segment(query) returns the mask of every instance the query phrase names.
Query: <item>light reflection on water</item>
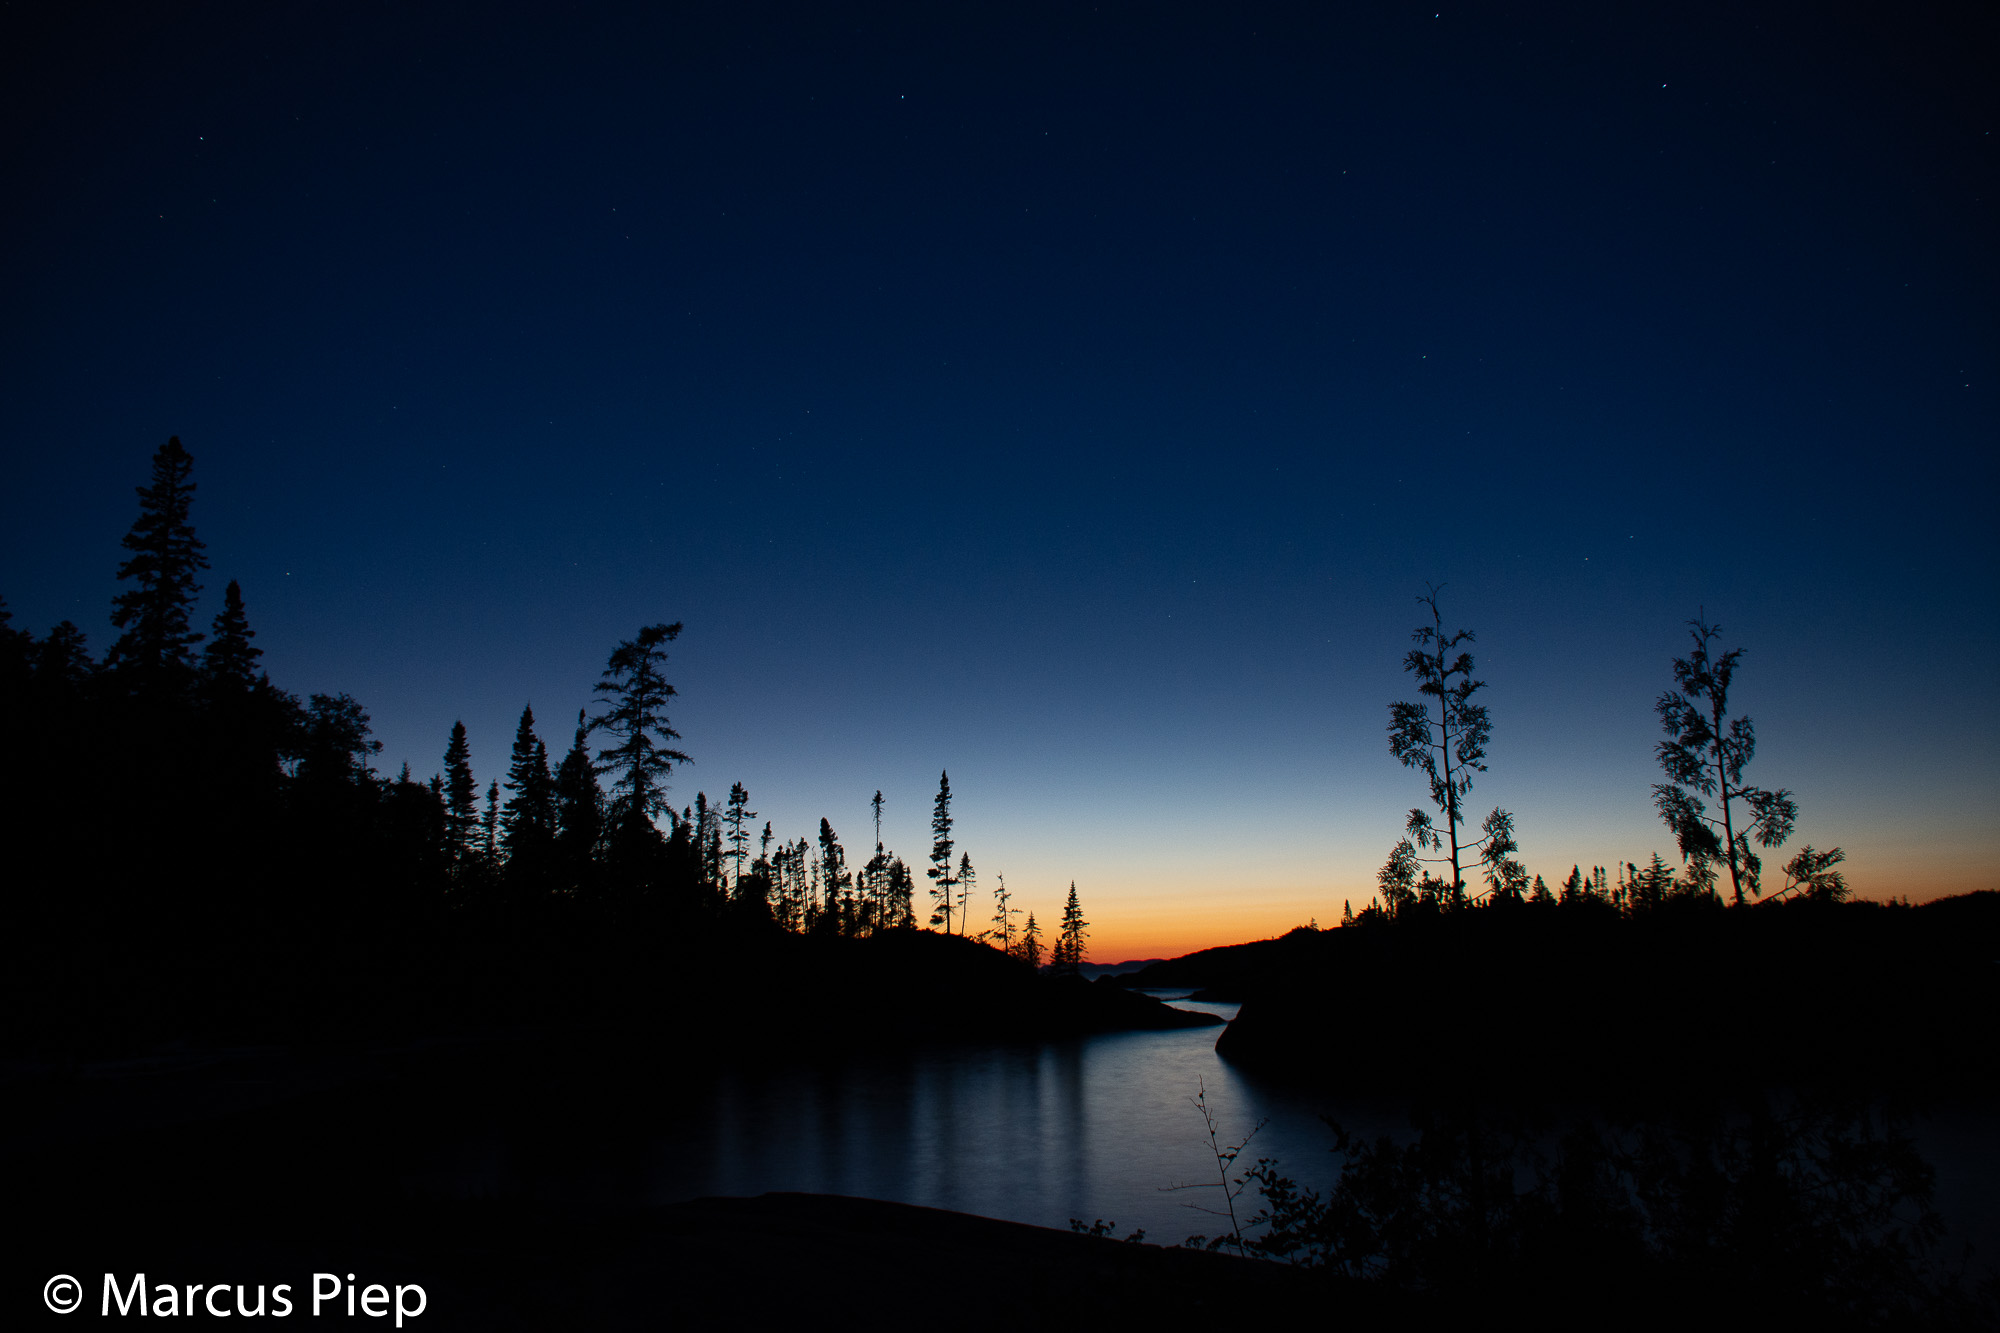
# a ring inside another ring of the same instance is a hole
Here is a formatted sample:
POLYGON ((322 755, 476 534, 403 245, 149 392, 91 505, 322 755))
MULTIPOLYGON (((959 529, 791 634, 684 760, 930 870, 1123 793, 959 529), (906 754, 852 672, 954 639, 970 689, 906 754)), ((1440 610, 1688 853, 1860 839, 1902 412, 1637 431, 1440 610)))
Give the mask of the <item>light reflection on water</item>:
MULTIPOLYGON (((1225 1146, 1266 1120, 1240 1163, 1276 1156, 1299 1178, 1322 1186, 1335 1170, 1320 1098, 1255 1081, 1222 1061, 1213 1050, 1220 1027, 1176 1031, 1117 1033, 1044 1044, 959 1047, 687 1076, 675 1088, 657 1134, 639 1142, 564 1136, 563 1145, 506 1133, 477 1134, 461 1141, 414 1186, 482 1196, 516 1193, 581 1202, 659 1204, 710 1195, 753 1195, 770 1191, 824 1192, 890 1200, 1062 1228, 1070 1218, 1113 1220, 1122 1235, 1139 1226, 1152 1240, 1174 1243, 1195 1232, 1214 1234, 1226 1225, 1187 1206, 1221 1207, 1217 1169, 1194 1098, 1203 1087, 1225 1146)), ((1402 1126, 1401 1111, 1386 1105, 1338 1107, 1343 1123, 1373 1133, 1402 1126)), ((1232 1018, 1237 1006, 1180 1002, 1181 1006, 1232 1018)))
MULTIPOLYGON (((1330 1172, 1329 1134, 1317 1118, 1318 1102, 1253 1082, 1218 1059, 1213 1049, 1217 1028, 1155 1033, 1120 1033, 1036 1046, 965 1048, 849 1062, 838 1066, 721 1075, 710 1092, 709 1137, 690 1158, 664 1165, 650 1181, 652 1200, 793 1190, 862 1195, 1059 1227, 1070 1218, 1115 1220, 1123 1233, 1136 1226, 1165 1241, 1221 1226, 1184 1205, 1221 1206, 1216 1165, 1194 1097, 1203 1086, 1225 1143, 1238 1142, 1260 1119, 1269 1119, 1243 1160, 1272 1155, 1316 1175, 1330 1172), (1167 1193, 1177 1183, 1203 1187, 1167 1193)), ((1189 1005, 1232 1018, 1235 1006, 1189 1005)))

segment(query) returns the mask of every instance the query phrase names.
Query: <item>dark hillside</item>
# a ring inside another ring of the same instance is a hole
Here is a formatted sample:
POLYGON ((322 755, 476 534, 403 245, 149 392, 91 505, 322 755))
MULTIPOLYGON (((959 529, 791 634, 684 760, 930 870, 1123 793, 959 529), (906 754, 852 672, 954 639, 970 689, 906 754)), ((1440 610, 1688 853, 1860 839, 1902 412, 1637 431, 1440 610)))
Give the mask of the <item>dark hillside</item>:
POLYGON ((1634 918, 1594 909, 1520 906, 1380 921, 1189 955, 1128 979, 1131 985, 1201 985, 1241 997, 1244 1008, 1217 1045, 1228 1058, 1270 1074, 1356 1088, 1444 1082, 1590 1091, 1760 1080, 1848 1081, 1907 1089, 1990 1089, 1996 1076, 1985 1053, 2000 1007, 2000 895, 1988 891, 1912 907, 1864 902, 1771 904, 1730 911, 1702 901, 1682 901, 1634 918))

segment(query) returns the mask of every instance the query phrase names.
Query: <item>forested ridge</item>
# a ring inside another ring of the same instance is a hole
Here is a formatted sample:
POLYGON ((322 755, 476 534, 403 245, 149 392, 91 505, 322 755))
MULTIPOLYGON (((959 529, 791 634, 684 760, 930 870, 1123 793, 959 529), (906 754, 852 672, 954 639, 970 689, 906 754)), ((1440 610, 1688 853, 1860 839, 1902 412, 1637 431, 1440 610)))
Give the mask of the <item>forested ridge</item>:
MULTIPOLYGON (((642 1021, 700 984, 743 997, 739 971, 793 988, 844 981, 887 1002, 887 974, 962 993, 943 1019, 891 1014, 871 1024, 908 1035, 969 1035, 1029 1027, 1153 1022, 1102 991, 1092 1016, 1055 1014, 1040 974, 1074 978, 1088 935, 1072 884, 1063 931, 1047 945, 997 876, 989 910, 970 853, 955 844, 948 773, 934 798, 926 893, 934 932, 918 928, 918 875, 880 839, 881 792, 875 793, 875 849, 857 866, 826 818, 811 838, 779 836, 738 782, 720 799, 669 800, 672 771, 689 760, 671 723, 668 651, 682 625, 651 624, 612 648, 588 705, 561 726, 557 759, 532 709, 524 706, 503 774, 476 771, 462 722, 441 737, 441 770, 380 774, 366 706, 346 693, 296 697, 264 672, 248 599, 232 579, 204 633, 197 625, 209 554, 193 523, 194 461, 177 437, 157 451, 119 567, 113 643, 98 657, 68 620, 36 637, 0 606, 0 733, 12 860, 6 1020, 15 1049, 127 1049, 164 1041, 315 1037, 570 1019, 642 1021)), ((766 1015, 771 1040, 839 1038, 824 1014, 766 1015)))

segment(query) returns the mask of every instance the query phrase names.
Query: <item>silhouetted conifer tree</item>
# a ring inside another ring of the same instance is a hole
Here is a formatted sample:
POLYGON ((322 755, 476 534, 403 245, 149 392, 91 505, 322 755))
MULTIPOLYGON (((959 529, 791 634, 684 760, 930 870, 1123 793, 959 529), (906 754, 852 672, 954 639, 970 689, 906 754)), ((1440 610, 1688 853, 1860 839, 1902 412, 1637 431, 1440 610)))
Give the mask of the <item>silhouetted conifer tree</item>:
POLYGON ((898 856, 891 855, 886 873, 885 904, 883 916, 885 927, 893 929, 914 928, 914 876, 907 864, 898 856))
POLYGON ((1642 913, 1656 910, 1666 903, 1678 887, 1673 872, 1655 851, 1651 856, 1648 868, 1641 870, 1632 865, 1627 883, 1627 900, 1632 911, 1642 913))
POLYGON ((693 844, 697 851, 698 876, 705 883, 719 887, 724 883, 722 865, 724 857, 722 849, 723 812, 708 802, 704 792, 698 792, 694 810, 693 844))
POLYGON ((69 620, 58 623, 39 644, 30 643, 35 677, 39 690, 45 698, 79 697, 96 676, 96 665, 89 654, 85 634, 69 620))
POLYGON ((1057 940, 1051 951, 1051 965, 1060 974, 1077 975, 1086 957, 1087 922, 1081 913, 1076 887, 1073 880, 1064 910, 1057 940))
POLYGON ((842 904, 850 886, 845 864, 844 850, 828 820, 822 817, 819 833, 819 862, 823 898, 817 925, 825 932, 845 932, 850 923, 843 919, 842 904))
POLYGON ((723 848, 722 821, 717 811, 711 809, 706 838, 702 847, 701 863, 704 880, 719 891, 724 885, 723 863, 725 854, 723 848))
POLYGON ((441 779, 432 786, 414 781, 406 761, 386 792, 383 806, 385 866, 399 876, 406 901, 439 900, 449 888, 449 870, 444 837, 445 813, 441 779))
POLYGON ((951 793, 948 782, 948 773, 941 772, 940 788, 934 802, 932 825, 934 843, 927 875, 933 882, 931 893, 934 905, 930 921, 931 926, 943 925, 946 934, 952 933, 952 915, 953 867, 951 857, 954 846, 951 836, 952 824, 950 812, 951 793))
POLYGON ((203 674, 212 695, 218 697, 248 695, 256 685, 257 675, 256 661, 263 653, 250 642, 256 635, 248 623, 239 583, 232 579, 226 587, 224 608, 213 620, 208 644, 203 656, 203 674))
POLYGON ((599 752, 597 759, 615 773, 612 821, 624 829, 650 829, 658 811, 672 811, 666 800, 667 780, 675 763, 692 763, 688 755, 665 744, 681 737, 669 724, 665 706, 678 692, 661 674, 667 656, 664 645, 676 639, 683 626, 679 622, 642 627, 635 639, 621 642, 611 655, 598 686, 599 700, 606 710, 589 722, 589 731, 604 731, 620 743, 599 752))
POLYGON ((587 727, 584 712, 580 709, 572 746, 555 774, 556 831, 556 851, 565 888, 572 892, 586 892, 594 886, 592 868, 605 826, 605 801, 587 745, 587 727))
POLYGON ((994 892, 995 907, 992 926, 986 934, 988 939, 997 945, 1002 952, 1011 956, 1015 951, 1014 931, 1011 918, 1019 912, 1010 907, 1010 895, 1007 891, 1003 875, 996 875, 996 886, 994 892))
POLYGON ((500 815, 499 784, 497 780, 491 780, 486 797, 485 808, 481 823, 481 868, 489 873, 497 869, 499 862, 499 847, 498 836, 500 815))
POLYGON ((747 810, 747 790, 738 782, 733 784, 727 799, 724 820, 728 828, 729 856, 733 864, 733 879, 740 882, 747 853, 748 833, 745 826, 748 821, 756 818, 758 812, 747 810))
POLYGON ((1698 618, 1690 623, 1695 649, 1689 658, 1674 660, 1675 688, 1660 695, 1655 707, 1668 736, 1655 751, 1669 782, 1654 785, 1655 801, 1698 885, 1713 885, 1718 861, 1729 869, 1734 903, 1741 905, 1746 886, 1753 896, 1760 892, 1761 861, 1751 846, 1778 847, 1790 836, 1797 817, 1796 805, 1787 789, 1773 792, 1743 784, 1742 772, 1756 751, 1754 726, 1747 715, 1726 721, 1728 692, 1742 649, 1712 657, 1709 647, 1721 629, 1698 618), (1709 815, 1703 796, 1719 801, 1719 814, 1709 815), (1748 815, 1741 829, 1736 824, 1739 807, 1748 815))
POLYGON ((238 581, 231 580, 226 588, 223 610, 214 617, 201 668, 201 692, 207 708, 205 746, 213 771, 213 800, 219 817, 232 822, 259 818, 251 810, 272 792, 287 728, 296 724, 297 703, 274 687, 256 666, 263 651, 255 646, 238 581))
POLYGON ((535 733, 531 706, 524 707, 510 754, 507 782, 509 797, 501 821, 501 844, 505 853, 508 878, 519 889, 538 890, 545 887, 555 846, 558 820, 554 775, 550 772, 546 747, 535 733))
POLYGON ((455 722, 443 757, 445 766, 443 777, 446 803, 446 840, 449 860, 455 880, 462 884, 471 874, 479 848, 478 792, 469 756, 469 745, 465 728, 461 720, 455 722))
POLYGON ((1042 962, 1043 948, 1041 941, 1041 932, 1031 910, 1023 928, 1018 955, 1032 968, 1039 968, 1042 962))
POLYGON ((972 890, 976 885, 976 873, 968 854, 961 853, 958 869, 955 878, 959 892, 959 919, 962 931, 970 933, 969 897, 972 890))
POLYGON ((201 586, 194 579, 209 565, 188 518, 196 485, 191 481, 192 460, 175 436, 153 456, 151 485, 137 489, 141 514, 121 543, 132 555, 118 568, 117 579, 135 584, 115 598, 112 623, 123 632, 107 655, 107 665, 137 693, 160 695, 178 694, 191 681, 194 669, 193 648, 204 637, 190 628, 189 619, 201 586))
POLYGON ((1559 905, 1568 906, 1581 902, 1588 897, 1588 889, 1578 866, 1573 865, 1572 872, 1561 886, 1558 899, 1559 905))

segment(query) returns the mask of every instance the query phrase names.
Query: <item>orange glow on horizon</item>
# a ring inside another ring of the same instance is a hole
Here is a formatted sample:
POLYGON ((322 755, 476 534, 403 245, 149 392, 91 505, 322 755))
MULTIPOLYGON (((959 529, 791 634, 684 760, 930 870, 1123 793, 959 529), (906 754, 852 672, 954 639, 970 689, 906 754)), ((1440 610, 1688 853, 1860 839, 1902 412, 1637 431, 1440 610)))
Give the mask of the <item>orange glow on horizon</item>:
MULTIPOLYGON (((1086 961, 1100 965, 1112 965, 1128 961, 1177 958, 1206 949, 1276 938, 1297 927, 1316 923, 1321 929, 1338 926, 1341 908, 1337 903, 1330 913, 1302 912, 1292 905, 1265 903, 1249 911, 1233 905, 1189 909, 1173 912, 1120 911, 1101 927, 1093 922, 1086 940, 1086 961)), ((1855 894, 1857 900, 1885 902, 1906 899, 1917 906, 1944 897, 1995 888, 1990 884, 1970 883, 1941 886, 1933 879, 1906 892, 1900 888, 1855 894)), ((1368 905, 1369 898, 1349 899, 1358 913, 1368 905)))

